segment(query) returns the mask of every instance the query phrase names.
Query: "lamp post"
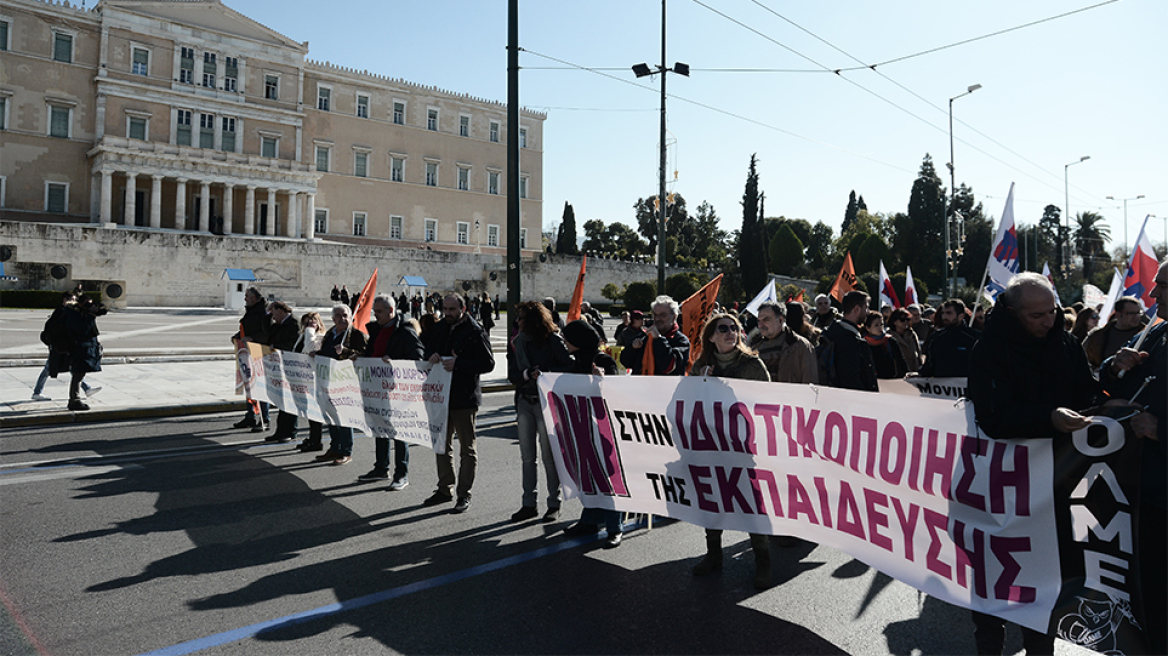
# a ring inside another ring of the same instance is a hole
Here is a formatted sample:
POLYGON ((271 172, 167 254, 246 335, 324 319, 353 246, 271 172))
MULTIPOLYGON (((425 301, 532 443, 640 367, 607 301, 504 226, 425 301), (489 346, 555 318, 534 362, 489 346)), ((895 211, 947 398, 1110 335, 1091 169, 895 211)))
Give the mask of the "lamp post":
POLYGON ((1107 199, 1114 200, 1122 200, 1124 211, 1124 249, 1125 255, 1129 253, 1128 250, 1129 247, 1127 225, 1127 204, 1129 200, 1141 199, 1145 197, 1144 195, 1139 195, 1135 197, 1122 199, 1118 199, 1113 196, 1106 196, 1107 199))
POLYGON ((667 203, 665 191, 666 187, 666 166, 667 162, 666 141, 666 72, 673 72, 689 77, 689 65, 678 62, 671 68, 666 67, 666 0, 662 0, 661 47, 661 64, 656 70, 650 69, 646 63, 635 64, 632 69, 637 78, 661 73, 659 153, 659 187, 658 202, 659 210, 657 267, 658 271, 657 289, 659 294, 663 294, 665 285, 665 244, 667 203))
MULTIPOLYGON (((955 257, 961 249, 960 235, 956 244, 951 245, 950 237, 951 229, 951 214, 955 205, 955 194, 956 190, 955 177, 953 123, 953 104, 954 100, 968 95, 981 88, 981 84, 975 84, 968 87, 967 91, 949 99, 949 126, 950 160, 947 164, 951 175, 951 194, 949 207, 945 215, 945 248, 946 256, 945 271, 950 274, 949 294, 951 298, 955 294, 956 278, 956 267, 959 257, 955 257)), ((953 223, 956 223, 956 216, 953 216, 953 223)))
POLYGON ((1068 275, 1070 270, 1072 261, 1070 249, 1071 234, 1070 225, 1069 194, 1068 172, 1069 166, 1084 162, 1090 159, 1090 155, 1086 155, 1074 162, 1069 163, 1064 166, 1064 187, 1065 199, 1064 209, 1065 215, 1064 219, 1066 234, 1066 243, 1064 243, 1063 264, 1063 273, 1064 277, 1068 275))

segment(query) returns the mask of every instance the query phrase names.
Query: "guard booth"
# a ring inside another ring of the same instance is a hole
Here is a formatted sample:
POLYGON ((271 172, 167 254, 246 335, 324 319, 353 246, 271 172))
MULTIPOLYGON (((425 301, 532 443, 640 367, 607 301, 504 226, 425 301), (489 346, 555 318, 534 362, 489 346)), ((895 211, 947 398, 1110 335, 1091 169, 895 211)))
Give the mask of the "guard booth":
POLYGON ((244 269, 226 268, 221 278, 225 281, 224 294, 225 309, 241 309, 245 307, 245 295, 248 288, 251 284, 259 281, 252 270, 244 269))

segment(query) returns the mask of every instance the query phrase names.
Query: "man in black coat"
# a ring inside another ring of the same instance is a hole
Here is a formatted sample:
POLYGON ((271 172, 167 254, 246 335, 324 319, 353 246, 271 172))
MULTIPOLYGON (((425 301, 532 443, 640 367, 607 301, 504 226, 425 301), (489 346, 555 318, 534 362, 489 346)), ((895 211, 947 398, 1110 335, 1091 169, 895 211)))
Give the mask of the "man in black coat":
POLYGON ((444 453, 436 454, 438 477, 438 489, 424 501, 424 505, 436 505, 454 500, 454 492, 457 491, 457 500, 453 512, 463 513, 469 508, 477 461, 475 445, 475 418, 482 399, 480 379, 482 374, 491 372, 495 365, 487 334, 467 312, 465 299, 457 294, 450 294, 442 300, 443 321, 439 322, 427 336, 425 352, 426 358, 452 372, 444 453), (456 432, 460 445, 460 464, 455 491, 456 480, 453 465, 451 437, 456 432))
MULTIPOLYGON (((968 396, 973 403, 978 426, 990 437, 996 439, 1029 438, 1067 438, 1069 433, 1087 426, 1091 421, 1077 411, 1094 405, 1100 388, 1091 373, 1085 352, 1077 340, 1068 332, 1052 286, 1044 276, 1025 272, 1012 278, 987 319, 984 332, 972 350, 968 383, 968 396)), ((979 653, 1002 653, 1006 620, 974 611, 975 637, 979 653)), ((1026 653, 1053 654, 1053 637, 1022 627, 1026 653)))
POLYGON ((951 299, 943 304, 940 315, 943 325, 941 329, 933 332, 923 347, 926 359, 918 374, 924 377, 965 377, 969 376, 970 354, 981 333, 966 325, 965 304, 959 299, 951 299))
POLYGON ((827 372, 829 380, 820 380, 821 383, 841 388, 875 392, 879 391, 878 382, 871 350, 864 338, 859 326, 868 312, 869 297, 865 292, 851 291, 844 295, 841 305, 842 316, 829 327, 821 336, 821 342, 825 340, 831 343, 822 347, 831 349, 832 371, 827 372))
MULTIPOLYGON (((268 332, 268 345, 273 349, 291 352, 295 350, 296 343, 299 337, 299 324, 293 315, 290 307, 282 301, 275 301, 269 305, 271 322, 268 332)), ((277 417, 276 430, 264 440, 274 442, 290 441, 295 437, 297 426, 297 415, 280 409, 277 417)))
POLYGON ((652 306, 653 326, 642 334, 633 336, 628 346, 621 351, 620 358, 622 365, 631 370, 633 375, 671 375, 684 376, 688 368, 690 345, 688 338, 680 329, 677 320, 680 309, 678 304, 672 297, 662 295, 656 298, 652 306), (648 372, 646 353, 651 348, 653 370, 648 372))
MULTIPOLYGON (((249 287, 245 294, 245 311, 240 320, 240 330, 231 338, 236 349, 246 348, 246 343, 268 344, 268 329, 272 320, 267 313, 263 295, 256 287, 249 287)), ((265 426, 270 423, 269 404, 265 402, 254 402, 249 404, 247 413, 242 420, 234 424, 235 428, 251 428, 253 432, 263 432, 265 426), (256 411, 257 404, 259 408, 260 418, 257 422, 256 411)))
MULTIPOLYGON (((412 322, 396 314, 393 296, 382 294, 374 298, 371 309, 375 320, 366 325, 368 340, 363 356, 368 357, 378 357, 387 360, 405 360, 416 361, 424 359, 424 347, 412 322)), ((375 437, 375 463, 371 471, 358 477, 359 481, 388 480, 391 440, 387 437, 375 437)), ((393 481, 389 487, 390 491, 398 491, 408 486, 409 451, 406 443, 399 440, 392 440, 395 453, 393 481)))

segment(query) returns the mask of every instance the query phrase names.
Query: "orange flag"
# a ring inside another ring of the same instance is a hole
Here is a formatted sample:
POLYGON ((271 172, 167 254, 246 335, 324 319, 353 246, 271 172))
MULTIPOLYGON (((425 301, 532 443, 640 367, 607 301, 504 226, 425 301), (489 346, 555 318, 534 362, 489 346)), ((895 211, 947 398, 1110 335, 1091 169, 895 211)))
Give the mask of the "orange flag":
POLYGON ((373 274, 360 293, 352 321, 352 325, 362 332, 366 332, 365 325, 370 321, 372 301, 376 294, 378 270, 376 267, 373 274))
POLYGON ((856 289, 856 279, 854 267, 849 251, 841 268, 840 272, 832 286, 830 292, 830 296, 842 303, 842 299, 845 294, 856 289))
POLYGON ((701 333, 705 322, 712 312, 720 287, 723 273, 719 275, 690 297, 680 304, 681 320, 681 327, 690 342, 689 361, 688 366, 692 364, 700 354, 701 344, 701 333))
POLYGON ((800 289, 799 293, 792 299, 793 301, 802 303, 803 301, 804 303, 804 290, 800 289))
POLYGON ((583 255, 582 262, 577 281, 572 297, 566 320, 567 323, 581 318, 581 308, 585 277, 586 267, 587 255, 583 255))

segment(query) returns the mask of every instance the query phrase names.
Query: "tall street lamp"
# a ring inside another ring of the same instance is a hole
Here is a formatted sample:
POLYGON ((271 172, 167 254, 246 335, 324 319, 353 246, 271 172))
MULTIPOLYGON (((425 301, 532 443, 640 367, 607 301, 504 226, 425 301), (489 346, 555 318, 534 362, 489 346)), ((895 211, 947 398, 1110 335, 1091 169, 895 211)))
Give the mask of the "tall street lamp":
POLYGON ((950 244, 951 223, 956 224, 958 220, 955 214, 950 217, 955 207, 955 194, 956 190, 955 177, 953 123, 953 104, 954 100, 968 95, 981 88, 981 84, 975 84, 968 87, 967 91, 949 99, 949 124, 950 160, 947 164, 951 175, 951 197, 949 211, 946 212, 945 221, 945 230, 946 272, 951 273, 950 282, 950 297, 954 297, 956 284, 956 270, 962 247, 960 235, 956 239, 956 243, 950 244), (952 261, 952 269, 949 268, 952 261))
POLYGON ((1064 166, 1064 187, 1065 199, 1064 209, 1065 215, 1064 219, 1066 232, 1063 257, 1063 273, 1064 277, 1068 275, 1070 270, 1072 261, 1070 249, 1071 234, 1070 225, 1069 193, 1068 172, 1069 166, 1084 162, 1090 159, 1090 155, 1086 155, 1074 162, 1069 163, 1064 166))
POLYGON ((665 251, 667 202, 666 197, 666 167, 667 163, 666 138, 666 72, 674 72, 688 77, 690 70, 688 64, 676 63, 673 68, 667 68, 666 63, 666 0, 662 0, 661 43, 661 64, 656 70, 652 69, 644 62, 631 67, 637 78, 661 73, 660 112, 660 138, 659 185, 658 203, 659 209, 658 242, 658 273, 657 288, 659 294, 663 294, 665 286, 665 251))
POLYGON ((1127 221, 1127 203, 1131 200, 1141 199, 1145 197, 1144 195, 1140 195, 1130 198, 1118 199, 1113 196, 1106 196, 1107 199, 1114 200, 1122 200, 1124 209, 1124 246, 1125 256, 1128 252, 1129 244, 1128 240, 1127 221))

